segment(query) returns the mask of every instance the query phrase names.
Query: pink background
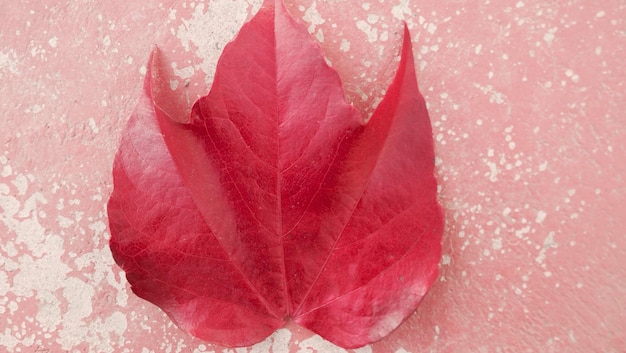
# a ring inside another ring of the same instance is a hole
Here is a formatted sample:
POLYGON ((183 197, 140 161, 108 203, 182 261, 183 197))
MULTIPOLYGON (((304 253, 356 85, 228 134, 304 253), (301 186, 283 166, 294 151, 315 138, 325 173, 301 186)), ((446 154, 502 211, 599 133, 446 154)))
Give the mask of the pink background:
MULTIPOLYGON (((371 112, 394 72, 403 19, 412 33, 421 89, 428 103, 433 123, 441 201, 447 217, 440 277, 415 314, 385 340, 353 352, 626 352, 626 213, 623 206, 626 193, 626 87, 626 4, 620 0, 594 1, 444 1, 426 0, 354 1, 288 0, 292 15, 303 20, 343 79, 350 99, 364 112, 371 112)), ((197 92, 205 91, 222 48, 259 7, 260 0, 166 1, 0 1, 0 103, 2 118, 0 141, 0 352, 346 352, 301 328, 288 326, 254 347, 232 350, 200 342, 177 329, 159 309, 133 295, 107 247, 108 232, 105 205, 112 187, 111 166, 121 132, 139 95, 146 62, 153 43, 169 54, 180 80, 172 82, 173 87, 189 80, 197 92)))

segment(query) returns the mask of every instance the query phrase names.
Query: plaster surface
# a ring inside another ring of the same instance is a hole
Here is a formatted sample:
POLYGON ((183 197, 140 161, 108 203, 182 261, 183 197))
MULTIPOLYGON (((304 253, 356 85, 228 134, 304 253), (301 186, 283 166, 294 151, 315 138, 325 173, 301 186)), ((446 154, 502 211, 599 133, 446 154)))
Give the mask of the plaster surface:
MULTIPOLYGON (((626 352, 626 162, 626 87, 626 3, 620 0, 520 1, 355 1, 287 0, 291 13, 305 23, 343 79, 350 100, 366 114, 373 112, 396 68, 402 21, 406 21, 412 33, 420 86, 428 104, 432 119, 441 202, 447 217, 440 277, 414 315, 383 341, 350 352, 626 352)), ((189 84, 193 93, 206 93, 222 48, 261 5, 259 0, 164 1, 0 1, 0 239, 0 352, 346 352, 303 329, 289 325, 256 346, 232 350, 202 342, 182 332, 157 308, 133 295, 120 269, 114 264, 107 243, 109 236, 105 206, 112 188, 111 165, 125 124, 138 98, 150 49, 157 43, 170 59, 178 78, 172 85, 189 84)))

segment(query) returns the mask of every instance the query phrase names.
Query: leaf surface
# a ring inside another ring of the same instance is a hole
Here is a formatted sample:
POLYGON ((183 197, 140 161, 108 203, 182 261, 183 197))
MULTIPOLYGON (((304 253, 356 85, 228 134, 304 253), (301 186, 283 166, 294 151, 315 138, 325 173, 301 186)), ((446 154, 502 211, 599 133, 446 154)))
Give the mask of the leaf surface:
POLYGON ((161 307, 180 327, 203 339, 229 346, 247 346, 262 340, 291 319, 343 347, 358 347, 383 338, 413 312, 437 276, 443 219, 437 200, 432 133, 426 106, 417 86, 409 33, 405 27, 399 70, 379 106, 366 124, 346 99, 337 73, 327 65, 319 48, 305 29, 290 16, 281 1, 268 1, 222 52, 210 93, 196 101, 189 114, 169 88, 168 72, 157 49, 151 56, 142 96, 126 128, 113 166, 114 189, 108 204, 112 253, 137 295, 161 307))

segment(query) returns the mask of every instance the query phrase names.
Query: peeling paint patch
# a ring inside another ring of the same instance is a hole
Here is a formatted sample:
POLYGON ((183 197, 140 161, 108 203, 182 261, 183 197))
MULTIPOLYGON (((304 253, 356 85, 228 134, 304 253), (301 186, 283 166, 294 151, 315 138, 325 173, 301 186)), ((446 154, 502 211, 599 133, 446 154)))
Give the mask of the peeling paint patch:
POLYGON ((346 39, 342 39, 340 47, 340 50, 343 52, 348 52, 350 49, 350 41, 349 41, 346 39))
POLYGON ((303 20, 309 23, 308 32, 312 34, 315 32, 317 26, 325 23, 326 21, 320 14, 317 10, 315 1, 313 1, 310 7, 304 12, 303 20))
POLYGON ((395 18, 401 21, 405 20, 413 14, 411 9, 409 6, 409 0, 400 0, 400 4, 393 6, 391 11, 394 18, 395 18))
POLYGON ((378 38, 378 30, 365 21, 364 20, 360 20, 356 22, 357 29, 358 28, 359 29, 367 35, 367 41, 371 43, 375 42, 378 38))
POLYGON ((8 72, 9 74, 16 75, 20 74, 18 68, 17 59, 17 55, 14 50, 10 50, 7 52, 0 51, 0 77, 4 76, 3 73, 8 72))
POLYGON ((545 211, 538 211, 537 213, 536 220, 534 220, 538 223, 542 223, 545 219, 547 215, 545 211))
POLYGON ((202 59, 200 69, 207 74, 206 78, 206 82, 209 86, 213 80, 215 68, 223 47, 233 38, 246 20, 248 16, 248 10, 250 6, 254 7, 250 11, 256 11, 260 6, 260 1, 249 2, 244 0, 234 0, 232 1, 220 0, 209 2, 206 8, 204 3, 199 3, 195 5, 193 14, 191 19, 182 19, 176 33, 177 38, 178 38, 186 51, 192 51, 193 47, 198 48, 195 52, 196 56, 202 59), (221 21, 214 21, 217 17, 221 21))
POLYGON ((543 241, 543 245, 538 255, 535 259, 536 263, 543 264, 546 258, 546 253, 548 249, 553 248, 557 248, 558 246, 554 239, 555 235, 555 232, 551 231, 548 235, 543 241))

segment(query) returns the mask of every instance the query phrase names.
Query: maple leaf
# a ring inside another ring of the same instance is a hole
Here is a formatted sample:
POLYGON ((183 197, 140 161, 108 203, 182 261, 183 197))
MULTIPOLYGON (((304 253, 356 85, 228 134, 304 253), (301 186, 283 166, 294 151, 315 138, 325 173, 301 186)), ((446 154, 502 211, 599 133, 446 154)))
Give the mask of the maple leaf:
POLYGON ((229 346, 244 346, 259 342, 290 319, 342 347, 357 347, 383 338, 412 313, 437 277, 443 219, 436 197, 432 132, 425 104, 417 86, 409 33, 405 25, 399 70, 369 122, 363 122, 359 113, 347 102, 337 73, 327 65, 319 48, 302 25, 295 22, 281 2, 269 0, 226 48, 220 58, 211 91, 195 103, 188 117, 169 87, 169 79, 156 49, 151 56, 142 96, 123 134, 113 167, 114 189, 107 206, 111 233, 110 246, 115 260, 124 270, 135 294, 161 307, 181 328, 202 339, 229 346))

